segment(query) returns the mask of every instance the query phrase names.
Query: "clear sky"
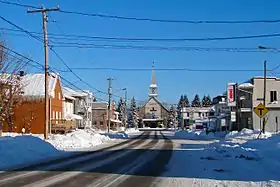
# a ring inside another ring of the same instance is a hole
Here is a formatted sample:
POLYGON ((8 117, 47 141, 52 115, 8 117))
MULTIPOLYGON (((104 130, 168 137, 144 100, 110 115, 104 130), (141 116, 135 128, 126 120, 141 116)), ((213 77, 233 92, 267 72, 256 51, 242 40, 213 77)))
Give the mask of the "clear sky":
MULTIPOLYGON (((54 7, 58 5, 64 10, 135 17, 147 17, 157 19, 198 20, 239 20, 280 19, 280 0, 256 0, 252 1, 236 0, 217 0, 213 1, 205 0, 144 0, 140 1, 122 0, 115 1, 111 0, 96 1, 92 0, 75 1, 65 0, 12 0, 10 1, 36 5, 43 4, 47 7, 54 7)), ((262 69, 264 60, 268 60, 268 68, 272 68, 280 64, 280 53, 254 53, 179 51, 149 51, 61 48, 56 49, 70 67, 101 67, 124 68, 151 68, 152 61, 156 61, 156 68, 179 68, 202 69, 262 69)), ((50 12, 48 28, 49 33, 115 37, 154 38, 180 38, 215 37, 280 33, 280 23, 264 24, 257 23, 253 24, 199 24, 165 23, 105 19, 65 14, 58 12, 50 12)), ((228 82, 240 82, 245 81, 255 75, 261 75, 263 72, 207 72, 161 71, 156 73, 156 78, 159 88, 160 100, 170 103, 177 103, 180 94, 187 94, 190 100, 196 93, 200 95, 210 94, 212 97, 225 91, 228 82)), ((74 70, 77 74, 90 84, 100 90, 107 91, 108 82, 106 77, 114 77, 113 90, 126 87, 130 98, 134 95, 137 100, 147 100, 151 75, 149 71, 136 72, 122 71, 88 71, 74 70)), ((274 47, 280 47, 280 37, 272 38, 219 41, 209 41, 205 42, 199 41, 168 43, 158 42, 116 43, 122 45, 151 45, 201 47, 246 47, 253 48, 259 45, 274 47)), ((30 31, 42 32, 42 18, 40 14, 26 14, 26 8, 0 4, 1 15, 7 19, 30 31)), ((2 36, 11 48, 43 63, 43 45, 31 37, 15 36, 1 31, 2 36)), ((70 72, 61 74, 81 88, 88 89, 87 85, 78 81, 70 72)), ((54 55, 50 53, 50 65, 62 69, 67 69, 54 55)), ((0 20, 0 28, 14 28, 0 20)), ((95 44, 116 44, 108 41, 99 42, 95 44)), ((100 97, 107 98, 104 94, 96 94, 100 97)), ((123 92, 117 92, 121 96, 123 92)))

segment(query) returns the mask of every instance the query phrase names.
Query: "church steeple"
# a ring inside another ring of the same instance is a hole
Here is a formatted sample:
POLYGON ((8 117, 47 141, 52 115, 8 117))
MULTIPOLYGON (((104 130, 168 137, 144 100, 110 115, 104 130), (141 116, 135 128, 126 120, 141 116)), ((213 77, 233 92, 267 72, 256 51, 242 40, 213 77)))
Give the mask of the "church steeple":
POLYGON ((155 78, 154 65, 154 61, 152 65, 152 70, 151 83, 149 89, 149 97, 157 97, 158 95, 157 87, 155 78))

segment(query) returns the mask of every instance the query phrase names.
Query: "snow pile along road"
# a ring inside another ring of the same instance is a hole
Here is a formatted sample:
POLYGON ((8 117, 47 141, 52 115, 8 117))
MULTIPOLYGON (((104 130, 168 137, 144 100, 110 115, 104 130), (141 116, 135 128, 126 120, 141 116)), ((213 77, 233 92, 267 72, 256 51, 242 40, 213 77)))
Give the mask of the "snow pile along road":
POLYGON ((245 142, 249 140, 253 140, 258 138, 261 139, 266 139, 272 136, 272 133, 266 132, 265 134, 261 134, 259 137, 260 131, 258 130, 254 130, 243 128, 240 132, 236 131, 233 131, 227 134, 225 137, 226 140, 230 140, 238 142, 245 142))
POLYGON ((212 133, 212 132, 208 134, 203 130, 178 130, 180 131, 176 131, 173 138, 176 139, 206 139, 210 139, 221 138, 225 136, 225 134, 224 132, 212 133))
POLYGON ((9 136, 0 137, 0 171, 4 168, 12 167, 26 163, 34 162, 35 161, 44 159, 48 157, 59 156, 63 154, 63 153, 56 149, 49 143, 48 143, 37 137, 36 137, 28 135, 24 136, 17 136, 13 137, 9 136))
POLYGON ((136 134, 141 132, 137 129, 133 128, 129 128, 127 129, 126 129, 125 133, 128 134, 136 134))
POLYGON ((109 137, 89 130, 76 130, 76 131, 69 133, 65 135, 58 134, 54 134, 50 135, 48 140, 44 142, 42 134, 31 135, 25 135, 14 133, 3 133, 4 137, 0 137, 0 170, 6 168, 10 168, 16 166, 26 165, 29 163, 33 163, 44 160, 49 160, 58 157, 62 156, 66 156, 74 153, 71 151, 79 151, 92 150, 96 146, 111 140, 109 137))
POLYGON ((108 136, 102 135, 98 133, 92 132, 94 131, 80 130, 76 130, 76 131, 63 135, 58 134, 50 135, 50 140, 46 140, 53 145, 53 146, 59 150, 79 150, 90 149, 107 141, 111 140, 108 136))

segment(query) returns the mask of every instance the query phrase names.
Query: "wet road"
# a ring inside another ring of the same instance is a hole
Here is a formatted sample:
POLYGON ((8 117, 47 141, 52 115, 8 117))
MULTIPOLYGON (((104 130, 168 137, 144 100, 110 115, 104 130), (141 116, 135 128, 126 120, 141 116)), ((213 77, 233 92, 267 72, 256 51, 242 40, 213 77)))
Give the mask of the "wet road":
POLYGON ((171 158, 172 154, 173 144, 171 140, 167 138, 159 131, 148 131, 141 134, 141 135, 129 140, 97 151, 87 152, 72 156, 68 158, 58 159, 54 161, 39 164, 15 171, 1 173, 0 178, 0 186, 12 187, 19 186, 29 187, 34 186, 38 187, 49 186, 61 187, 64 186, 74 187, 79 186, 98 186, 102 187, 109 186, 121 186, 125 187, 148 186, 156 186, 160 179, 159 176, 166 170, 166 166, 171 158))

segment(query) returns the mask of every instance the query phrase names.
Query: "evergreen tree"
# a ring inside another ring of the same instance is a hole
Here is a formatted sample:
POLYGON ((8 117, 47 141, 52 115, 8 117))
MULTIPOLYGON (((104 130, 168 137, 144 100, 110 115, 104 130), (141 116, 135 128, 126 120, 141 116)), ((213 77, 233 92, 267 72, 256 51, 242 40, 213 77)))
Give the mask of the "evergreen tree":
POLYGON ((202 105, 203 107, 207 107, 207 97, 204 95, 202 99, 202 105))
POLYGON ((168 127, 176 127, 177 122, 176 117, 176 112, 173 106, 171 106, 169 110, 168 121, 168 127))
POLYGON ((128 117, 128 126, 131 127, 136 128, 138 127, 138 123, 139 119, 137 108, 135 98, 133 97, 131 101, 131 104, 128 117))
POLYGON ((192 102, 192 107, 201 107, 201 104, 200 99, 198 94, 196 94, 192 102))
POLYGON ((179 124, 181 122, 182 114, 181 116, 181 111, 183 103, 184 98, 182 94, 177 105, 177 116, 179 124))
POLYGON ((189 101, 187 95, 184 95, 183 99, 185 104, 185 107, 189 107, 190 106, 189 101))
POLYGON ((206 98, 206 106, 209 107, 212 105, 212 100, 209 94, 206 98))
POLYGON ((119 112, 119 120, 123 122, 122 123, 125 127, 125 122, 126 124, 125 119, 125 104, 122 98, 120 98, 117 109, 117 112, 119 112))

